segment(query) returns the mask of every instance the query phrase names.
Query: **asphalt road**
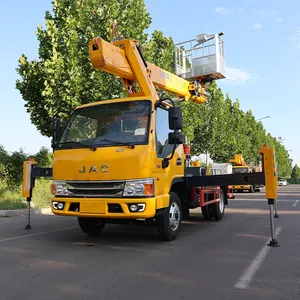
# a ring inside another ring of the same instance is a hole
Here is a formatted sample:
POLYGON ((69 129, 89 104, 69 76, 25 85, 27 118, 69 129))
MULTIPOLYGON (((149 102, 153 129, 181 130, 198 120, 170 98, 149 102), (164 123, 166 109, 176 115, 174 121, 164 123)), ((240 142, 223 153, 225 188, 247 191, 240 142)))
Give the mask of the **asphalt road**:
POLYGON ((172 242, 161 242, 153 228, 115 225, 108 225, 99 237, 93 238, 84 235, 78 227, 76 219, 53 216, 34 216, 32 220, 33 230, 23 231, 26 221, 26 217, 0 218, 0 299, 29 299, 34 300, 75 299, 119 300, 202 299, 241 299, 245 300, 274 299, 300 299, 300 200, 300 186, 280 187, 278 202, 280 219, 275 219, 280 247, 272 248, 266 246, 270 233, 268 206, 263 192, 252 194, 236 194, 236 199, 230 201, 230 205, 226 208, 226 216, 219 222, 208 222, 203 220, 200 213, 194 212, 192 219, 184 224, 179 236, 172 242))

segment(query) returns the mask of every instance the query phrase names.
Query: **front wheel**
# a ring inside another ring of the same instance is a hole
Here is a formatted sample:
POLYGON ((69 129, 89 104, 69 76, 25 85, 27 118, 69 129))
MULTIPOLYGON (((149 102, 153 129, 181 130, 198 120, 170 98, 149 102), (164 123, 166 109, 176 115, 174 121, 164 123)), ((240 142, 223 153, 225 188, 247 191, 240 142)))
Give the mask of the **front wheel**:
POLYGON ((91 236, 96 236, 100 234, 100 233, 104 228, 106 223, 104 219, 92 218, 90 218, 78 217, 78 222, 80 227, 83 232, 91 236))
POLYGON ((178 234, 180 230, 182 218, 182 211, 180 199, 176 193, 170 193, 170 204, 168 208, 163 214, 158 217, 158 232, 160 236, 163 240, 170 241, 174 240, 178 234))

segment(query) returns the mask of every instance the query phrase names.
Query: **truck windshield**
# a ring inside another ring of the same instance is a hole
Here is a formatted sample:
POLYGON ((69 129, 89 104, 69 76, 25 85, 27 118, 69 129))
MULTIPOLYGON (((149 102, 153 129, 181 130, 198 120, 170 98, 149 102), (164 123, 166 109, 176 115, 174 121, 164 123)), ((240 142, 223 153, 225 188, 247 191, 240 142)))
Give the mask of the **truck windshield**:
POLYGON ((238 168, 234 168, 233 166, 232 171, 232 173, 249 173, 249 171, 248 167, 242 168, 243 167, 238 168))
POLYGON ((74 112, 65 129, 56 148, 76 148, 95 147, 125 145, 147 144, 148 140, 150 114, 151 112, 151 101, 145 100, 138 100, 140 101, 119 102, 107 104, 100 104, 95 106, 91 106, 79 109, 74 112))

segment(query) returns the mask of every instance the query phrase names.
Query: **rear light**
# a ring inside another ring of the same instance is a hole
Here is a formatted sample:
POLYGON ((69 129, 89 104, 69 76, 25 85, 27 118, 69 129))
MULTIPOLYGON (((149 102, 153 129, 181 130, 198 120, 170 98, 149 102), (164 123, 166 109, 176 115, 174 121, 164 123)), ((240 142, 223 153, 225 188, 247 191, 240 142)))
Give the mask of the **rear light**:
POLYGON ((184 154, 188 154, 186 155, 190 154, 190 147, 187 145, 185 144, 183 145, 184 149, 184 154))

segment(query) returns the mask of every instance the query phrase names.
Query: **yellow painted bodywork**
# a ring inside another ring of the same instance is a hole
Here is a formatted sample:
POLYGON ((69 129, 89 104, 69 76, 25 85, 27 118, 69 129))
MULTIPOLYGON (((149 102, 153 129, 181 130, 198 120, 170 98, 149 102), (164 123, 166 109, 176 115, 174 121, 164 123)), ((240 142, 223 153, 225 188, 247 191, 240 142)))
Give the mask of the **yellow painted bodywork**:
POLYGON ((86 217, 109 218, 118 218, 122 219, 135 218, 152 218, 155 214, 158 207, 157 203, 157 199, 155 197, 149 198, 136 198, 132 199, 124 198, 76 198, 60 198, 58 197, 52 200, 61 201, 66 203, 64 210, 59 211, 52 208, 53 213, 57 215, 66 216, 86 217), (130 203, 145 203, 146 205, 145 211, 136 213, 131 213, 126 205, 130 203), (123 213, 108 213, 108 204, 114 204, 120 204, 123 210, 123 213), (80 212, 68 211, 71 203, 80 203, 80 212))
POLYGON ((277 197, 278 183, 278 178, 277 167, 275 157, 275 153, 274 149, 267 145, 264 145, 259 151, 260 155, 261 153, 263 157, 263 169, 265 174, 265 178, 266 194, 267 199, 276 199, 277 197))
POLYGON ((243 154, 236 154, 233 160, 232 158, 229 162, 235 164, 237 166, 246 166, 246 164, 242 155, 243 154))
MULTIPOLYGON (((236 154, 234 158, 229 161, 229 162, 233 164, 233 165, 232 169, 243 168, 247 167, 247 164, 246 164, 242 155, 243 154, 236 154)), ((234 185, 233 188, 235 190, 250 190, 251 186, 252 185, 234 185)), ((248 167, 249 172, 250 170, 250 168, 248 167)))
POLYGON ((37 164, 37 162, 32 159, 31 160, 23 162, 23 170, 22 193, 22 197, 27 198, 31 197, 31 177, 31 173, 32 165, 37 164))
POLYGON ((150 96, 158 99, 158 96, 155 87, 162 89, 175 94, 187 102, 188 100, 199 103, 204 103, 206 100, 205 91, 202 85, 197 86, 184 79, 171 73, 148 62, 146 67, 142 59, 138 50, 139 43, 136 41, 128 40, 124 40, 113 43, 109 43, 98 37, 91 40, 89 44, 89 54, 92 65, 97 69, 120 77, 129 97, 138 96, 150 96), (137 82, 140 88, 140 91, 136 91, 132 82, 137 82))
POLYGON ((238 185, 234 185, 233 188, 235 190, 249 190, 251 187, 251 185, 242 185, 244 186, 238 185))
MULTIPOLYGON (((179 166, 175 163, 179 157, 184 161, 184 154, 183 145, 179 145, 176 150, 168 168, 164 169, 161 166, 162 158, 158 158, 156 154, 155 131, 156 110, 154 110, 154 99, 149 98, 153 104, 153 112, 151 115, 149 141, 148 145, 136 145, 134 149, 124 146, 113 146, 97 148, 97 151, 91 151, 89 148, 77 149, 55 150, 54 154, 53 169, 53 180, 74 181, 99 181, 132 180, 138 179, 153 178, 155 182, 155 194, 151 201, 149 198, 143 198, 148 204, 145 212, 137 214, 124 210, 123 214, 111 213, 98 213, 96 208, 92 214, 81 212, 80 214, 73 212, 63 211, 59 211, 52 208, 54 214, 75 216, 91 216, 96 214, 98 217, 109 218, 124 217, 124 218, 145 216, 150 217, 154 217, 156 209, 164 208, 169 206, 169 194, 172 182, 175 177, 184 177, 184 163, 179 166), (92 165, 96 166, 98 170, 104 165, 108 166, 108 172, 79 173, 85 165, 88 170, 92 165)), ((75 198, 63 198, 68 205, 73 202, 79 202, 85 205, 103 204, 112 203, 119 204, 123 207, 126 203, 133 202, 137 203, 137 199, 119 198, 99 198, 95 199, 87 198, 75 198)), ((85 105, 80 107, 100 105, 117 101, 109 100, 85 105)), ((143 96, 135 98, 126 98, 116 100, 120 101, 145 100, 143 96)), ((54 197, 51 201, 57 201, 58 197, 54 197)))

